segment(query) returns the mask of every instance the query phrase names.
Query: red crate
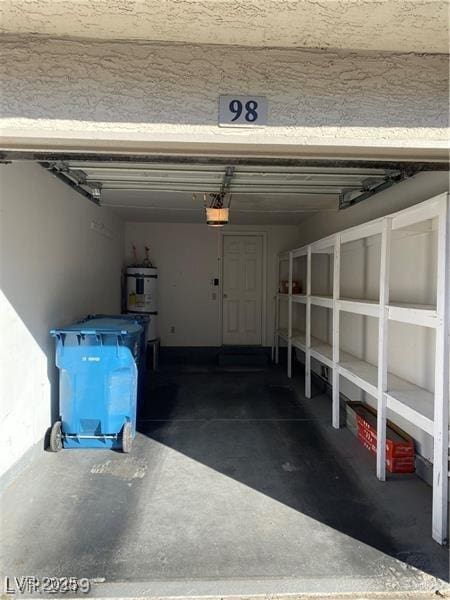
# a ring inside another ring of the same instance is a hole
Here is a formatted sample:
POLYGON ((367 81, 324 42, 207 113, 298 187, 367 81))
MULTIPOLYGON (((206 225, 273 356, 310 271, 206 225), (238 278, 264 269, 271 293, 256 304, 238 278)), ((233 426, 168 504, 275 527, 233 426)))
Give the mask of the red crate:
MULTIPOLYGON (((414 443, 412 438, 393 424, 388 422, 387 430, 386 451, 386 465, 389 472, 396 473, 410 473, 415 471, 415 460, 414 443)), ((372 453, 376 455, 377 444, 376 413, 372 408, 362 403, 354 402, 348 402, 347 408, 355 413, 357 429, 357 436, 362 445, 372 453)), ((355 416, 349 415, 353 421, 355 416)))
POLYGON ((395 459, 387 459, 386 464, 388 471, 392 473, 413 473, 415 470, 415 463, 414 459, 401 459, 403 458, 398 459, 394 458, 395 459))

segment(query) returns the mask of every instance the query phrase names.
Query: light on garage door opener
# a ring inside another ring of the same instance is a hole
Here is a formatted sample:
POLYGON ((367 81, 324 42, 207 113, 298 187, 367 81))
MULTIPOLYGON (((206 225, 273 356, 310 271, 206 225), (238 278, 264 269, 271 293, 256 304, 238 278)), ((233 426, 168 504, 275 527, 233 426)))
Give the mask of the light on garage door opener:
MULTIPOLYGON (((229 219, 229 210, 231 202, 231 194, 227 194, 226 192, 220 192, 218 193, 204 193, 204 200, 207 225, 213 227, 222 227, 228 223, 229 219)), ((195 193, 194 195, 194 201, 195 199, 195 193)))
MULTIPOLYGON (((231 180, 234 174, 235 168, 234 166, 228 166, 225 171, 219 192, 204 193, 204 203, 207 225, 213 227, 222 227, 228 223, 229 219, 229 210, 230 208, 232 195, 229 191, 231 180)), ((193 194, 193 200, 196 201, 196 194, 193 194)))

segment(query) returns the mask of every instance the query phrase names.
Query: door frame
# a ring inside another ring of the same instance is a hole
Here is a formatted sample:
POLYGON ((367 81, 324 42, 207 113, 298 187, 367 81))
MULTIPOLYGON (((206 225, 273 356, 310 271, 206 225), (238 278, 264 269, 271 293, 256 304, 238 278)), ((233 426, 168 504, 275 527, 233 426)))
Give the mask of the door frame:
POLYGON ((221 230, 220 233, 218 253, 219 268, 218 271, 220 275, 219 284, 219 334, 218 338, 220 346, 223 346, 223 291, 224 269, 224 240, 225 236, 247 236, 262 237, 262 300, 261 317, 262 321, 261 326, 261 347, 265 347, 267 344, 266 334, 267 336, 267 270, 268 260, 267 256, 268 250, 268 246, 267 241, 268 233, 264 231, 245 231, 221 230))

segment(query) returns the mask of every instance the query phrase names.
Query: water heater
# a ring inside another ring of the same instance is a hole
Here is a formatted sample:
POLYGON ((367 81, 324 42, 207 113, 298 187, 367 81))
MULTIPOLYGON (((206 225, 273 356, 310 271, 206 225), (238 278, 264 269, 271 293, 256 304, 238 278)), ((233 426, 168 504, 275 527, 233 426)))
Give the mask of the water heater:
POLYGON ((158 272, 157 268, 143 267, 129 267, 126 272, 127 288, 127 311, 130 313, 147 313, 150 317, 150 323, 147 330, 147 341, 158 338, 157 331, 157 290, 158 272))

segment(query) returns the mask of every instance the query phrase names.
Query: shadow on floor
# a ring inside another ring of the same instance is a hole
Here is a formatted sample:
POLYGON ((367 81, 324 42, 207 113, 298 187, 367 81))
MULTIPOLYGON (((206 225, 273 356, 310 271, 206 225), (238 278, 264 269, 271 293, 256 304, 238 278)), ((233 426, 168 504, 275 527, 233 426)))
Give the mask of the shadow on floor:
POLYGON ((302 374, 289 381, 280 369, 272 367, 254 370, 213 368, 209 365, 184 365, 182 370, 173 366, 149 375, 147 394, 140 406, 137 435, 130 455, 104 450, 66 450, 57 454, 44 452, 4 491, 1 514, 0 572, 14 577, 23 575, 102 578, 108 582, 151 582, 129 594, 153 596, 175 595, 173 584, 182 595, 244 594, 266 593, 395 591, 441 589, 448 576, 448 551, 431 540, 431 489, 414 476, 400 477, 381 484, 374 475, 374 458, 364 450, 346 428, 336 431, 330 425, 330 399, 316 390, 313 400, 305 400, 301 392, 302 374))
POLYGON ((140 433, 260 492, 327 526, 405 563, 444 580, 448 580, 448 551, 431 541, 431 490, 413 475, 401 476, 399 484, 407 495, 402 498, 398 490, 393 489, 397 482, 382 484, 374 477, 373 460, 352 438, 349 443, 353 453, 352 460, 348 460, 348 447, 330 444, 330 436, 350 436, 348 430, 332 431, 329 425, 329 414, 323 419, 323 404, 329 409, 329 399, 321 394, 322 411, 299 395, 289 380, 281 381, 277 369, 266 369, 264 374, 194 367, 177 372, 172 368, 151 377, 147 397, 139 411, 138 428, 140 433), (426 532, 425 540, 411 533, 426 532))

